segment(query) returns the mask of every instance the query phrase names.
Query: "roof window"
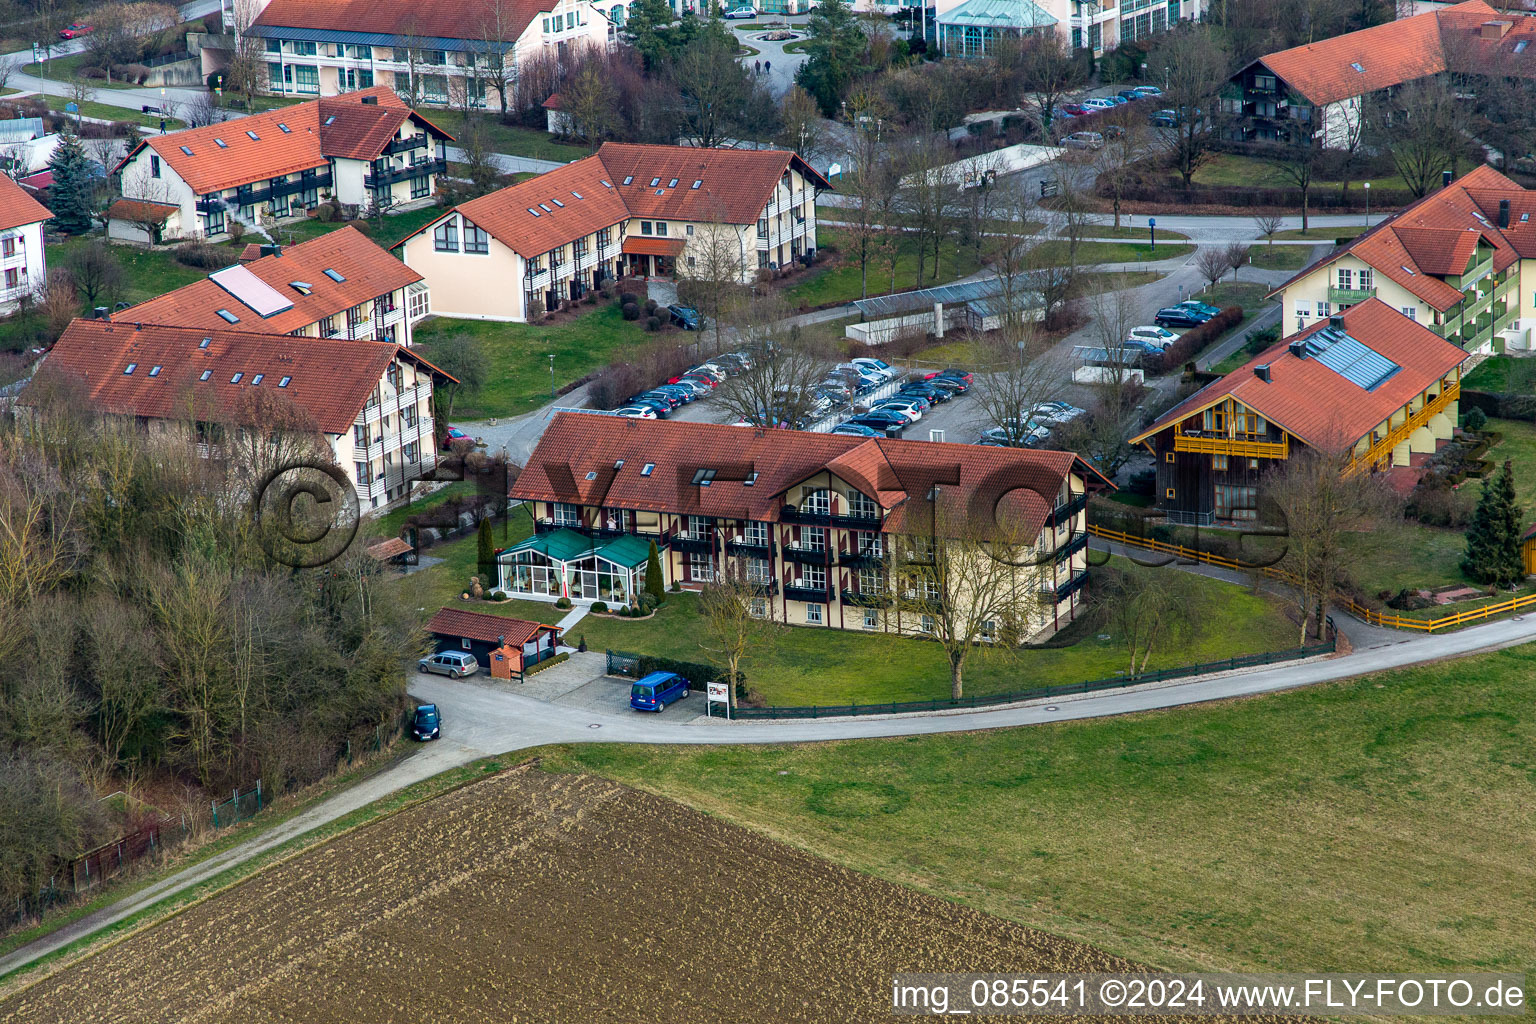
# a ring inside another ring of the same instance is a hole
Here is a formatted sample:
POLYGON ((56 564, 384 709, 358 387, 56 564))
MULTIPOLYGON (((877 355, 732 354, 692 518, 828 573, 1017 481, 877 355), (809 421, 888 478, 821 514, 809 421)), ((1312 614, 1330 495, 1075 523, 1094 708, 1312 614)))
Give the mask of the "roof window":
POLYGON ((326 277, 338 283, 345 282, 346 278, 334 269, 330 268, 326 268, 323 272, 326 277))
POLYGON ((610 189, 613 187, 609 181, 605 179, 600 179, 600 183, 606 188, 610 189))
POLYGON ((1520 219, 1522 223, 1529 221, 1529 213, 1522 213, 1520 219))
POLYGON ((204 337, 200 343, 199 346, 200 349, 207 349, 211 343, 211 337, 204 337))
POLYGON ((1517 42, 1514 48, 1513 53, 1518 54, 1523 53, 1529 44, 1529 40, 1522 39, 1517 42))
POLYGON ((1365 69, 1363 67, 1359 62, 1352 62, 1350 66, 1355 71, 1359 73, 1363 73, 1365 69))
POLYGON ((260 141, 260 139, 256 132, 252 130, 246 130, 245 134, 254 141, 260 141))
POLYGON ((243 376, 243 372, 236 372, 231 378, 230 383, 235 384, 239 383, 243 376))
POLYGON ((256 386, 260 384, 264 378, 264 374, 256 374, 250 382, 252 386, 256 386))
POLYGON ((1401 265, 1401 269, 1410 275, 1416 276, 1416 271, 1409 267, 1405 265, 1401 265))
POLYGON ((551 208, 545 203, 538 204, 539 208, 545 212, 553 212, 551 208))
POLYGON ((650 476, 655 468, 655 464, 651 462, 646 462, 642 468, 641 473, 642 476, 650 476))
POLYGON ((325 127, 330 125, 336 120, 336 115, 330 115, 325 119, 324 123, 325 127))
POLYGON ((186 145, 182 145, 178 148, 186 155, 190 157, 194 155, 192 150, 186 145))
POLYGON ((659 177, 655 177, 651 179, 650 186, 654 188, 658 185, 661 179, 659 177))
POLYGON ((661 196, 665 194, 665 189, 657 188, 655 192, 656 195, 661 196))
POLYGON ((625 462, 622 458, 615 461, 613 468, 616 471, 622 468, 625 462))
POLYGON ((292 281, 289 285, 301 294, 306 296, 311 294, 312 290, 312 286, 310 283, 301 281, 292 281))
POLYGON ((716 475, 717 470, 708 468, 702 468, 695 471, 691 483, 696 486, 709 486, 712 482, 716 475))
POLYGON ((634 179, 632 175, 626 176, 622 183, 624 185, 630 185, 634 179))
POLYGON ((586 481, 591 481, 595 480, 597 475, 595 471, 589 471, 585 476, 586 481))
POLYGON ((532 208, 527 208, 527 212, 528 212, 535 217, 540 217, 541 215, 538 211, 532 208))
POLYGON ((563 208, 565 204, 561 201, 557 199, 552 199, 551 202, 553 202, 556 207, 563 208))
POLYGON ((281 388, 286 388, 289 384, 291 380, 291 376, 285 376, 281 378, 278 386, 281 388))
POLYGON ((162 369, 162 365, 154 365, 149 374, 150 377, 157 377, 160 373, 162 369))
POLYGON ((210 378, 211 374, 211 370, 204 370, 201 374, 199 378, 200 381, 206 381, 210 378))
POLYGON ((571 193, 572 196, 578 200, 583 200, 584 198, 580 193, 573 190, 571 193))
POLYGON ((216 145, 220 148, 228 148, 226 142, 220 138, 215 138, 214 141, 216 145))
POLYGON ((288 134, 291 130, 285 123, 279 122, 277 126, 283 134, 288 134))
POLYGON ((138 364, 134 363, 129 363, 124 371, 124 375, 131 375, 135 370, 138 364))
POLYGON ((754 471, 747 476, 743 482, 743 486, 754 486, 759 476, 758 472, 754 471))
POLYGON ((673 177, 670 181, 667 187, 670 188, 675 188, 678 184, 679 179, 673 177))
POLYGON ((229 310, 221 308, 216 311, 218 316, 227 322, 233 324, 239 322, 239 318, 229 310))
POLYGON ((702 184, 702 179, 697 179, 692 183, 691 188, 695 190, 701 188, 702 184))

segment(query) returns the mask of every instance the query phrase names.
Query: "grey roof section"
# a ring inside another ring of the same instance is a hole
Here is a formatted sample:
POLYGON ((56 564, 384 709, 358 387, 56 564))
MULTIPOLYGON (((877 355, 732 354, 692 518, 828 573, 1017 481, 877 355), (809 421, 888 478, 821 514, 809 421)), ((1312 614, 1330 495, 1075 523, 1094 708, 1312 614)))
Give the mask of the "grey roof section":
MULTIPOLYGON (((994 277, 976 281, 958 283, 857 300, 852 303, 866 319, 879 319, 932 308, 936 302, 948 305, 972 302, 997 296, 1004 291, 1001 279, 994 277)), ((1020 296, 1039 297, 1033 290, 1021 291, 1020 296)))
MULTIPOLYGON (((1009 312, 1006 301, 1000 295, 968 301, 967 308, 970 312, 983 317, 1002 316, 1009 312)), ((1019 308, 1029 310, 1043 309, 1045 303, 1043 295, 1038 292, 1025 292, 1015 296, 1020 302, 1019 308)))
POLYGON ((936 22, 942 26, 974 26, 1028 30, 1053 26, 1057 23, 1056 19, 1031 0, 968 0, 958 6, 937 15, 936 22))
POLYGON ((1292 351, 1304 358, 1312 358, 1367 391, 1372 391, 1400 371, 1402 367, 1346 333, 1342 328, 1327 326, 1302 339, 1292 343, 1292 351))
POLYGON ((42 117, 0 120, 0 143, 7 144, 14 144, 33 140, 44 135, 45 131, 42 117))

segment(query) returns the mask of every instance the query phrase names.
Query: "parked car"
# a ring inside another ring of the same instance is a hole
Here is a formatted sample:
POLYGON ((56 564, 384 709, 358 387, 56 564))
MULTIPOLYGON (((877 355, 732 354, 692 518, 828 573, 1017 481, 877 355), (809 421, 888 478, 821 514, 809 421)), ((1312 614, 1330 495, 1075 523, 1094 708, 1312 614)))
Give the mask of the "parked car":
POLYGON ((1126 339, 1122 344, 1122 348, 1127 352, 1136 352, 1143 356, 1158 356, 1164 352, 1165 347, 1157 344, 1136 339, 1126 339))
POLYGON ((1140 92, 1134 88, 1129 88, 1120 91, 1117 95, 1128 102, 1135 101, 1144 98, 1145 94, 1140 92))
POLYGON ((73 23, 60 30, 59 35, 61 39, 70 40, 94 32, 93 26, 87 24, 77 23, 73 23))
POLYGON ((901 386, 896 395, 909 395, 923 398, 933 404, 945 402, 953 397, 954 393, 947 389, 926 382, 912 381, 901 386))
POLYGON ((834 435, 863 437, 868 438, 884 436, 883 431, 864 425, 851 422, 845 422, 837 425, 829 432, 834 435))
POLYGON ((974 383, 974 376, 971 372, 958 368, 946 368, 935 375, 938 377, 952 379, 961 381, 968 386, 974 383))
POLYGON ((689 683, 683 676, 671 672, 657 670, 635 681, 631 688, 630 706, 637 710, 661 712, 665 710, 667 703, 686 698, 689 694, 689 683))
POLYGON ((1177 340, 1178 335, 1161 327, 1150 325, 1145 325, 1132 328, 1127 335, 1131 338, 1146 341, 1165 347, 1177 340))
POLYGON ((458 428, 449 428, 443 437, 442 448, 449 448, 454 442, 461 441, 469 441, 473 442, 473 437, 458 428))
POLYGON ((436 704, 423 704, 416 707, 413 713, 411 728, 411 735, 415 740, 423 742, 434 740, 440 738, 440 715, 436 704))
POLYGON ((667 307, 670 322, 686 330, 698 331, 704 329, 706 320, 695 308, 676 304, 667 307))
POLYGON ((1191 299, 1178 303, 1179 306, 1190 309, 1207 316, 1207 318, 1213 318, 1221 312, 1220 307, 1215 306, 1196 300, 1191 299))
POLYGON ((1088 113, 1088 108, 1081 104, 1073 102, 1062 103, 1060 109, 1072 117, 1081 116, 1088 113))
POLYGON ((998 426, 984 431, 976 443, 990 444, 996 446, 1034 448, 1050 437, 1050 430, 1042 426, 1034 426, 1025 434, 1014 428, 998 426))
POLYGON ((683 398, 679 395, 657 390, 654 390, 629 398, 626 404, 633 404, 658 403, 669 410, 674 409, 683 404, 683 398))
POLYGON ((678 378, 676 383, 697 385, 704 388, 706 394, 718 386, 718 382, 712 377, 705 374, 687 373, 678 378))
POLYGON ((755 8, 749 7, 736 7, 724 12, 722 18, 733 20, 740 19, 752 19, 757 16, 757 12, 755 8))
POLYGON ((844 422, 850 424, 869 427, 883 434, 890 432, 899 433, 905 429, 909 421, 901 414, 889 411, 872 411, 862 415, 853 417, 844 422))
POLYGON ((1068 422, 1085 414, 1085 410, 1062 401, 1048 401, 1036 405, 1031 411, 1029 415, 1030 420, 1040 424, 1060 424, 1068 422))
POLYGON ((887 362, 871 357, 859 357, 849 360, 852 365, 862 367, 879 375, 888 380, 892 379, 896 372, 887 362))
POLYGON ((1116 105, 1114 101, 1110 99, 1098 97, 1092 97, 1082 101, 1082 106, 1091 111, 1096 110, 1106 110, 1111 109, 1116 105))
POLYGON ((677 382, 659 386, 656 390, 666 390, 675 391, 684 396, 685 401, 690 401, 707 395, 711 389, 706 385, 700 382, 686 379, 679 379, 677 382))
POLYGON ((920 399, 893 399, 880 404, 874 411, 883 411, 887 410, 897 412, 908 417, 911 422, 917 422, 921 420, 923 415, 923 408, 919 405, 920 399))
POLYGON ((479 673, 480 667, 479 662, 470 651, 444 651, 418 660, 418 670, 424 673, 445 675, 451 678, 461 678, 479 673))
POLYGON ((1062 107, 1055 107, 1052 111, 1052 122, 1071 120, 1075 116, 1062 107))
POLYGON ((1060 139, 1058 144, 1064 147, 1085 150, 1095 150, 1102 149, 1105 143, 1103 135, 1097 132, 1079 131, 1060 139))
POLYGON ((624 417, 640 419, 659 419, 657 410, 649 405, 631 405, 615 410, 615 414, 624 417))
POLYGON ((1152 96, 1160 96, 1162 93, 1162 89, 1154 85, 1142 85, 1134 88, 1134 91, 1145 97, 1152 96))
POLYGON ((1126 98, 1117 93, 1109 95, 1103 98, 1116 106, 1123 105, 1129 102, 1126 98))
POLYGON ((1159 326, 1187 328, 1198 326, 1206 322, 1210 318, 1193 310, 1180 306, 1160 308, 1154 319, 1159 326))
POLYGON ((1101 134, 1107 139, 1116 139, 1123 138, 1125 134, 1125 130, 1121 125, 1115 124, 1108 124, 1100 127, 1101 134))
POLYGON ((1169 128, 1176 127, 1181 123, 1181 119, 1176 111, 1171 109, 1161 109, 1150 114, 1148 120, 1150 125, 1169 128))

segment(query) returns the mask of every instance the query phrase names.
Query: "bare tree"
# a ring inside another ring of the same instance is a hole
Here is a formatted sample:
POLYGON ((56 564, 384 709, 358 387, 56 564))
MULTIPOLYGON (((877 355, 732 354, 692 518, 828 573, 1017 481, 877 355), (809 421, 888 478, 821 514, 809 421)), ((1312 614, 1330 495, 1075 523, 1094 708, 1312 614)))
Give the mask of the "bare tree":
POLYGON ((779 138, 780 144, 805 156, 817 150, 824 136, 824 123, 815 100, 798 85, 792 85, 781 101, 782 126, 779 138))
POLYGON ((1393 165, 1415 196, 1423 196, 1438 185, 1443 171, 1455 171, 1457 159, 1466 142, 1465 128, 1466 110, 1442 75, 1407 82, 1391 92, 1384 115, 1373 121, 1381 146, 1389 151, 1393 165))
POLYGON ((984 428, 998 428, 1003 439, 1010 447, 1027 447, 1036 441, 1031 436, 1039 425, 1038 410, 1044 403, 1060 399, 1071 376, 1065 360, 1039 339, 1029 321, 1019 320, 1017 329, 999 330, 985 345, 986 374, 979 375, 974 399, 976 411, 985 418, 984 428))
POLYGON ((233 45, 228 58, 223 80, 227 88, 242 95, 248 105, 253 96, 269 84, 274 88, 280 88, 282 83, 267 83, 268 68, 263 39, 249 31, 265 5, 262 0, 231 0, 231 27, 233 31, 233 45))
POLYGON ((1231 267, 1226 247, 1213 245, 1199 248, 1194 262, 1209 287, 1219 281, 1231 267))
POLYGON ((1209 604, 1207 593, 1192 574, 1177 569, 1147 567, 1122 558, 1103 572, 1098 593, 1100 606, 1106 610, 1109 620, 1126 645, 1128 656, 1128 674, 1133 676, 1145 672, 1154 651, 1189 635, 1202 620, 1209 604))
POLYGON ((814 390, 835 363, 835 346, 813 331, 783 325, 787 307, 775 294, 755 297, 737 311, 740 346, 752 359, 753 369, 722 382, 714 393, 714 400, 730 417, 761 427, 798 426, 811 420, 823 405, 814 390))
POLYGON ((1168 86, 1162 98, 1175 112, 1175 124, 1157 129, 1160 140, 1187 188, 1192 184, 1193 175, 1208 157, 1218 109, 1219 95, 1230 77, 1230 57, 1222 41, 1206 27, 1183 23, 1164 37, 1162 44, 1149 55, 1149 64, 1163 70, 1168 86))
POLYGON ((1092 153, 1092 165, 1099 188, 1108 192, 1112 207, 1114 227, 1120 228, 1122 196, 1134 177, 1136 163, 1144 154, 1147 141, 1147 125, 1145 117, 1130 105, 1123 105, 1110 112, 1104 147, 1092 153))
POLYGON ((956 211, 961 181, 948 153, 931 137, 917 140, 907 149, 904 164, 905 175, 900 184, 900 210, 906 215, 917 249, 915 285, 921 286, 924 282, 928 253, 932 250, 932 272, 928 279, 938 281, 940 256, 956 211))
POLYGON ((703 636, 699 645, 725 672, 733 703, 743 678, 741 667, 751 653, 761 650, 775 628, 766 608, 767 581, 755 580, 749 574, 745 558, 733 556, 699 592, 698 608, 703 621, 703 636))
MULTIPOLYGON (((861 276, 861 298, 869 295, 869 272, 872 259, 882 241, 897 228, 892 224, 899 186, 900 172, 893 164, 882 130, 879 108, 863 92, 855 96, 854 120, 851 129, 854 152, 852 156, 853 171, 845 180, 844 191, 852 200, 851 205, 841 208, 843 217, 850 221, 851 253, 858 262, 861 276)), ((814 101, 805 93, 804 99, 813 114, 817 109, 814 101)))
POLYGON ((95 238, 75 249, 66 261, 72 280, 87 304, 94 306, 98 299, 109 299, 117 295, 125 284, 125 277, 122 266, 111 246, 103 238, 95 238))
POLYGON ((180 118, 188 128, 198 128, 218 123, 226 117, 216 104, 212 91, 199 91, 192 100, 184 104, 178 105, 169 100, 165 101, 165 106, 171 108, 164 111, 167 119, 180 118))
POLYGON ((1248 261, 1248 247, 1245 243, 1237 242, 1226 246, 1224 251, 1227 265, 1232 272, 1234 281, 1237 279, 1237 273, 1248 261))
POLYGON ((705 314, 713 333, 715 350, 720 349, 722 321, 742 294, 749 270, 746 239, 738 228, 729 222, 724 208, 714 209, 708 220, 697 225, 683 252, 683 265, 680 269, 679 297, 705 314))
POLYGON ((16 74, 28 63, 25 57, 17 55, 0 57, 0 92, 8 89, 11 78, 16 74))
POLYGON ((562 89, 560 95, 563 108, 577 136, 595 144, 610 136, 618 126, 617 95, 615 88, 600 62, 588 59, 562 89))
POLYGON ((1272 245, 1274 240, 1274 235, 1281 230, 1284 222, 1282 217, 1276 214, 1260 214, 1252 218, 1256 231, 1272 245))
POLYGON ((1055 110, 1070 91, 1081 84, 1082 67, 1073 57, 1063 36, 1055 32, 1032 34, 1022 44, 1018 65, 1025 93, 1033 99, 1035 104, 1035 116, 1045 142, 1053 141, 1055 110))
POLYGON ((1269 156, 1284 178, 1300 191, 1302 230, 1309 228, 1310 192, 1322 155, 1319 145, 1314 142, 1310 132, 1304 129, 1297 129, 1287 138, 1270 149, 1269 156))
POLYGON ((146 249, 161 243, 168 216, 165 206, 174 205, 174 196, 168 184, 158 179, 146 179, 134 190, 140 194, 120 200, 114 209, 114 216, 120 217, 144 232, 146 249))

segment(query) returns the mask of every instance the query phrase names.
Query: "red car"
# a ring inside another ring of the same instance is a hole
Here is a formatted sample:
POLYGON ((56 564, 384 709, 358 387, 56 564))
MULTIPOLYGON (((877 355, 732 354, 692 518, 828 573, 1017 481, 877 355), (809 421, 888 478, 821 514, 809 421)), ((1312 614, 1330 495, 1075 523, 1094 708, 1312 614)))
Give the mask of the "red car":
POLYGON ((1086 115, 1090 111, 1079 103, 1066 102, 1061 104, 1060 109, 1074 117, 1086 115))
POLYGON ((461 441, 474 441, 472 436, 457 428, 450 428, 446 433, 443 439, 442 448, 450 448, 454 442, 461 441))
POLYGON ((61 30, 59 34, 62 39, 69 40, 93 32, 94 28, 90 25, 74 23, 61 30))

